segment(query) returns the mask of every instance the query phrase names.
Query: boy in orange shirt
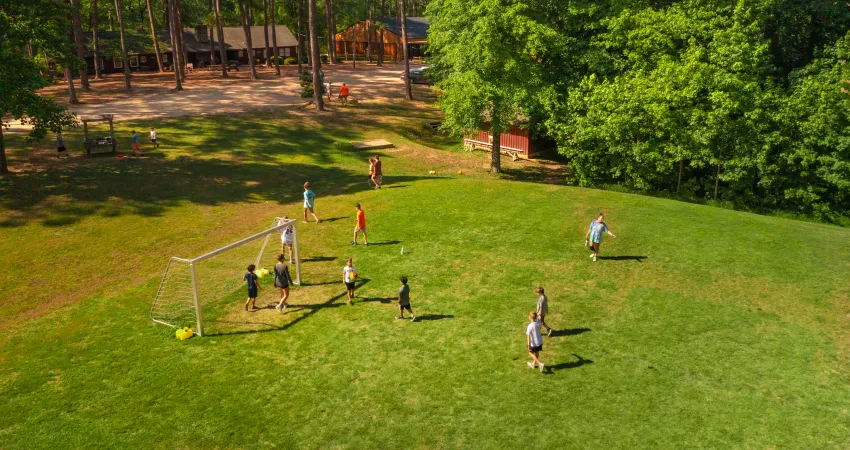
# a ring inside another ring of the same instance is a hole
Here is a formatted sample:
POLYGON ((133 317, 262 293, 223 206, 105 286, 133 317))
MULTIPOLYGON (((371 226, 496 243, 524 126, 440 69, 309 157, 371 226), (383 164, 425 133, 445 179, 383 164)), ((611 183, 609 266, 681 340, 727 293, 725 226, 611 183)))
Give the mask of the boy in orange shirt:
POLYGON ((342 105, 347 105, 348 98, 349 94, 349 89, 346 85, 345 83, 342 83, 339 94, 339 100, 342 105))
POLYGON ((365 214, 363 210, 362 211, 361 206, 358 202, 356 205, 357 214, 356 212, 356 225, 354 230, 353 241, 351 241, 350 245, 357 245, 357 236, 358 232, 362 232, 364 239, 364 246, 368 246, 367 238, 366 233, 366 227, 365 214))

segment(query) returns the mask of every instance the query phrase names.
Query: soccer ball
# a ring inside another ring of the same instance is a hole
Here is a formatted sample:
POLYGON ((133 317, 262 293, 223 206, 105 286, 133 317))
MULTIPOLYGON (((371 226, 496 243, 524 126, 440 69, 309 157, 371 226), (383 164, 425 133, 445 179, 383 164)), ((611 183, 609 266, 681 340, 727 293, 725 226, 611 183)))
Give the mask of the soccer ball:
POLYGON ((353 280, 357 279, 357 273, 353 272, 350 275, 350 279, 353 280))
POLYGON ((464 174, 463 173, 462 170, 459 170, 458 173, 460 175, 464 174))
POLYGON ((436 172, 435 170, 431 170, 430 172, 429 170, 429 174, 433 175, 437 173, 436 172))

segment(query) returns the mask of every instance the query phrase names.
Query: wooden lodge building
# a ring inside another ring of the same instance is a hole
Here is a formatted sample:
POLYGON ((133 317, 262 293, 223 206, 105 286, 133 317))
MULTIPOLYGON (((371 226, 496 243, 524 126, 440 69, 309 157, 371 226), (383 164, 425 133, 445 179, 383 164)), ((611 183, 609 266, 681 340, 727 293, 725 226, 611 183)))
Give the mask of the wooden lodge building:
MULTIPOLYGON (((378 55, 379 46, 383 45, 384 51, 384 58, 388 60, 400 60, 403 56, 401 22, 396 18, 385 18, 372 21, 364 20, 338 33, 334 37, 337 58, 344 58, 348 55, 366 56, 368 51, 374 57, 378 55), (383 41, 381 43, 381 32, 373 26, 380 23, 384 24, 383 41), (373 33, 370 40, 370 29, 373 33), (376 48, 370 48, 371 44, 376 48)), ((408 43, 409 58, 423 57, 430 23, 426 17, 408 17, 406 23, 408 43)))
MULTIPOLYGON (((192 28, 184 28, 183 37, 187 63, 193 64, 196 69, 215 64, 221 64, 219 48, 220 36, 210 32, 207 26, 201 25, 192 28), (214 36, 214 43, 209 39, 214 36)), ((127 38, 133 35, 128 33, 124 38, 128 48, 130 70, 133 72, 158 71, 156 56, 148 33, 146 41, 127 38)), ((118 32, 100 31, 98 35, 102 54, 99 59, 103 73, 116 73, 123 72, 123 67, 118 32)), ((243 27, 223 27, 224 43, 228 61, 236 61, 240 64, 249 64, 247 45, 243 27)), ((297 40, 285 25, 276 25, 276 33, 279 55, 283 58, 296 56, 297 40)), ((266 56, 266 43, 263 26, 251 26, 251 32, 253 48, 251 52, 257 61, 266 62, 273 54, 270 41, 268 46, 272 53, 266 56)), ((170 45, 170 39, 167 31, 162 31, 157 36, 162 54, 164 67, 169 68, 173 65, 173 50, 170 45)), ((94 73, 94 56, 91 33, 86 36, 89 52, 87 59, 89 73, 94 73)), ((271 42, 271 25, 268 38, 271 42)), ((136 35, 144 35, 141 31, 136 35)))

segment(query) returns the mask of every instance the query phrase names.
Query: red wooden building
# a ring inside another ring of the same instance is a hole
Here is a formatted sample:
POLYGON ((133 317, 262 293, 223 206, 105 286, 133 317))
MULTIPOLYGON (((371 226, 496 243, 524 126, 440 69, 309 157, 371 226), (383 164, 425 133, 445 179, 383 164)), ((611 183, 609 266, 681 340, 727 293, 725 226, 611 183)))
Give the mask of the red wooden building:
MULTIPOLYGON (((513 125, 501 134, 501 139, 500 144, 501 152, 518 158, 529 159, 534 153, 534 147, 532 141, 529 136, 529 132, 528 128, 522 128, 516 125, 513 125)), ((486 122, 483 128, 477 132, 473 132, 464 139, 464 147, 470 150, 481 149, 492 150, 492 144, 493 136, 489 131, 490 127, 490 123, 486 122)))

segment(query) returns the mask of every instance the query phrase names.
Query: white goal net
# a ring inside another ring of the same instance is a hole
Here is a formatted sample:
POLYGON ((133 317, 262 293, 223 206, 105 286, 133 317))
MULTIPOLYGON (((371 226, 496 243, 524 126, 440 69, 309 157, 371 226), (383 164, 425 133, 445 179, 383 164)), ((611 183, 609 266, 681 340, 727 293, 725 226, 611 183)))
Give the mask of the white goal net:
POLYGON ((197 334, 203 336, 205 317, 208 321, 225 317, 227 305, 232 306, 238 297, 244 301, 247 289, 242 278, 249 264, 253 264, 259 269, 276 264, 276 256, 282 251, 281 236, 285 231, 290 231, 292 238, 292 264, 294 268, 294 284, 301 284, 301 267, 298 249, 298 238, 295 224, 296 220, 276 217, 268 229, 193 258, 171 257, 168 262, 156 296, 150 311, 150 317, 154 322, 177 328, 194 325, 197 334))

